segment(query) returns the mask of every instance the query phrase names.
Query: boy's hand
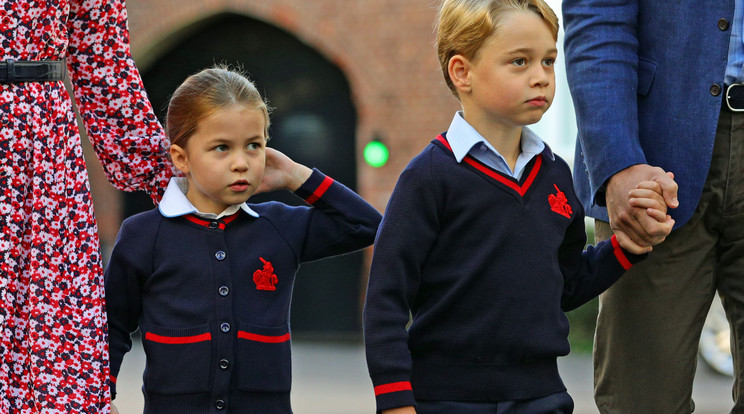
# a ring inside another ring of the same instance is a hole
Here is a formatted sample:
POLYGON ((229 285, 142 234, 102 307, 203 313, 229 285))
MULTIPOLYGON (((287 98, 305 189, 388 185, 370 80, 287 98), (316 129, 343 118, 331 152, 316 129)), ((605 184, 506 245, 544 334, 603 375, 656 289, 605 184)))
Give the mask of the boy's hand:
POLYGON ((607 184, 605 196, 610 225, 622 247, 631 253, 638 254, 645 253, 651 250, 649 247, 660 242, 668 233, 667 229, 660 223, 648 215, 646 211, 632 207, 628 201, 628 192, 635 187, 635 183, 646 181, 656 181, 661 186, 666 205, 672 208, 678 207, 677 194, 677 185, 671 173, 666 173, 660 168, 644 164, 637 164, 617 173, 610 178, 607 184))
POLYGON ((305 166, 295 162, 282 153, 272 148, 266 147, 266 161, 263 179, 260 185, 257 189, 254 194, 285 189, 292 191, 296 190, 310 177, 312 170, 305 166))
MULTIPOLYGON (((659 228, 662 232, 652 244, 657 244, 662 242, 671 231, 675 222, 667 212, 667 206, 662 194, 662 189, 660 184, 655 181, 642 181, 633 189, 629 193, 629 205, 634 208, 645 209, 647 214, 657 221, 653 225, 658 232, 659 228)), ((632 250, 625 246, 622 239, 618 237, 618 243, 627 250, 632 250)), ((648 245, 646 252, 650 252, 653 249, 648 245)), ((642 225, 648 226, 648 222, 641 222, 642 225)), ((673 177, 670 172, 670 177, 673 177)))
POLYGON ((119 414, 119 412, 116 406, 115 406, 112 401, 111 406, 111 414, 119 414))
POLYGON ((416 409, 412 406, 408 406, 406 407, 402 407, 386 410, 381 411, 381 414, 416 414, 416 409))
POLYGON ((639 208, 645 208, 648 215, 652 217, 661 223, 667 223, 671 220, 671 216, 667 215, 667 206, 661 194, 661 187, 656 181, 643 181, 637 185, 637 187, 629 192, 629 203, 632 207, 639 208))

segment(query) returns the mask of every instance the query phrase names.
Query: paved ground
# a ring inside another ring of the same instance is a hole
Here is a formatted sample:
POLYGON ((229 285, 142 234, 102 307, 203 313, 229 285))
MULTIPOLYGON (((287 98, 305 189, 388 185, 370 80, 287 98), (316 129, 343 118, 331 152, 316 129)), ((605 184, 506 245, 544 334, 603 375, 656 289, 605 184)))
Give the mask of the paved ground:
MULTIPOLYGON (((362 345, 300 341, 294 341, 293 346, 293 407, 296 414, 374 414, 374 403, 371 383, 367 375, 362 345)), ((700 363, 693 393, 697 408, 695 414, 724 414, 730 411, 732 379, 714 373, 700 363)), ((559 361, 560 369, 569 391, 576 403, 575 414, 597 414, 591 395, 592 380, 591 357, 587 355, 572 355, 559 361)), ((141 413, 143 404, 140 390, 144 356, 139 343, 125 358, 123 369, 118 381, 118 395, 116 404, 121 414, 141 413)))

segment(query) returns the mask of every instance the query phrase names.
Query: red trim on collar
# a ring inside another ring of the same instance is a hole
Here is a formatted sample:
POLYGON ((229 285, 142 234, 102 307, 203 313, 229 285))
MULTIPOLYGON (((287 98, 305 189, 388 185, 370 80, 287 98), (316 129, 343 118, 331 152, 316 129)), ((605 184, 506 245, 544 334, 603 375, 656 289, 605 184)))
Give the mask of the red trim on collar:
POLYGON ((226 224, 228 224, 234 220, 238 217, 239 212, 237 212, 229 216, 225 217, 224 217, 220 220, 226 224))
POLYGON ((444 136, 440 134, 436 138, 439 142, 443 144, 445 147, 451 151, 452 151, 452 149, 449 143, 444 137, 444 136))
POLYGON ((309 204, 314 204, 317 200, 321 198, 330 187, 334 181, 331 177, 326 176, 323 181, 313 193, 304 200, 309 204))
MULTIPOLYGON (((479 171, 516 191, 520 196, 524 196, 527 191, 535 179, 542 165, 542 154, 538 154, 536 157, 535 162, 526 180, 521 186, 517 183, 487 166, 483 165, 471 156, 467 155, 464 159, 465 162, 479 171)), ((447 140, 440 134, 436 139, 444 145, 448 150, 453 151, 447 140)))
POLYGON ((201 226, 208 227, 211 221, 204 220, 192 214, 189 214, 184 216, 186 219, 196 224, 203 225, 201 226))
POLYGON ((218 223, 218 227, 220 230, 224 230, 227 224, 231 222, 237 218, 239 212, 237 212, 232 215, 216 220, 206 220, 197 216, 193 214, 188 214, 183 216, 188 220, 194 223, 211 229, 210 224, 215 222, 218 223))

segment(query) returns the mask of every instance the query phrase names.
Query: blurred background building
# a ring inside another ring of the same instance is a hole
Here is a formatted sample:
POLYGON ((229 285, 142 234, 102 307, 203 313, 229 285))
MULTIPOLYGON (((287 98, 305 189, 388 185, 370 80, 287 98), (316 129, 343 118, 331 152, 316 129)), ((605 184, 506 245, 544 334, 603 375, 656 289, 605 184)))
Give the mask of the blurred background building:
MULTIPOLYGON (((220 62, 242 67, 273 107, 270 145, 304 164, 318 168, 355 190, 382 212, 399 174, 409 161, 439 133, 446 130, 459 105, 443 82, 434 46, 434 22, 438 1, 428 0, 128 0, 132 52, 157 115, 163 122, 169 96, 188 75, 220 62), (372 140, 385 144, 390 154, 387 164, 375 168, 364 161, 362 150, 372 140)), ((370 252, 362 252, 303 265, 298 276, 292 311, 293 332, 297 335, 359 339, 361 332, 361 310, 370 252)), ((121 221, 127 216, 153 207, 147 195, 118 192, 106 182, 97 162, 88 157, 92 189, 105 257, 115 240, 121 221)), ((575 124, 560 55, 557 67, 558 80, 556 101, 541 123, 533 127, 559 155, 572 162, 575 124)), ((270 194, 250 198, 254 203, 269 198, 298 203, 291 194, 270 194)), ((548 1, 560 16, 560 1, 548 1)))

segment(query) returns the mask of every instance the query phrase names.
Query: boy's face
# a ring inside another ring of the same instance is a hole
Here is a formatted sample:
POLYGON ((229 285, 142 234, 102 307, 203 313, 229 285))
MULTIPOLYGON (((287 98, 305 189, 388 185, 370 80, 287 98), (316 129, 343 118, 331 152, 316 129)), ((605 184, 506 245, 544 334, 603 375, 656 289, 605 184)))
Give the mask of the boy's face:
POLYGON ((549 27, 537 13, 513 11, 505 14, 497 31, 480 49, 475 59, 470 62, 468 74, 471 88, 460 95, 467 118, 500 123, 510 126, 522 126, 536 123, 548 109, 555 95, 555 77, 553 65, 557 55, 556 43, 549 27))
POLYGON ((196 131, 189 139, 185 148, 172 145, 171 154, 176 167, 186 175, 189 184, 187 197, 200 212, 219 214, 230 205, 243 203, 254 193, 261 183, 264 172, 266 159, 266 140, 264 135, 265 121, 263 113, 259 110, 239 104, 217 110, 214 114, 198 123, 196 131))

